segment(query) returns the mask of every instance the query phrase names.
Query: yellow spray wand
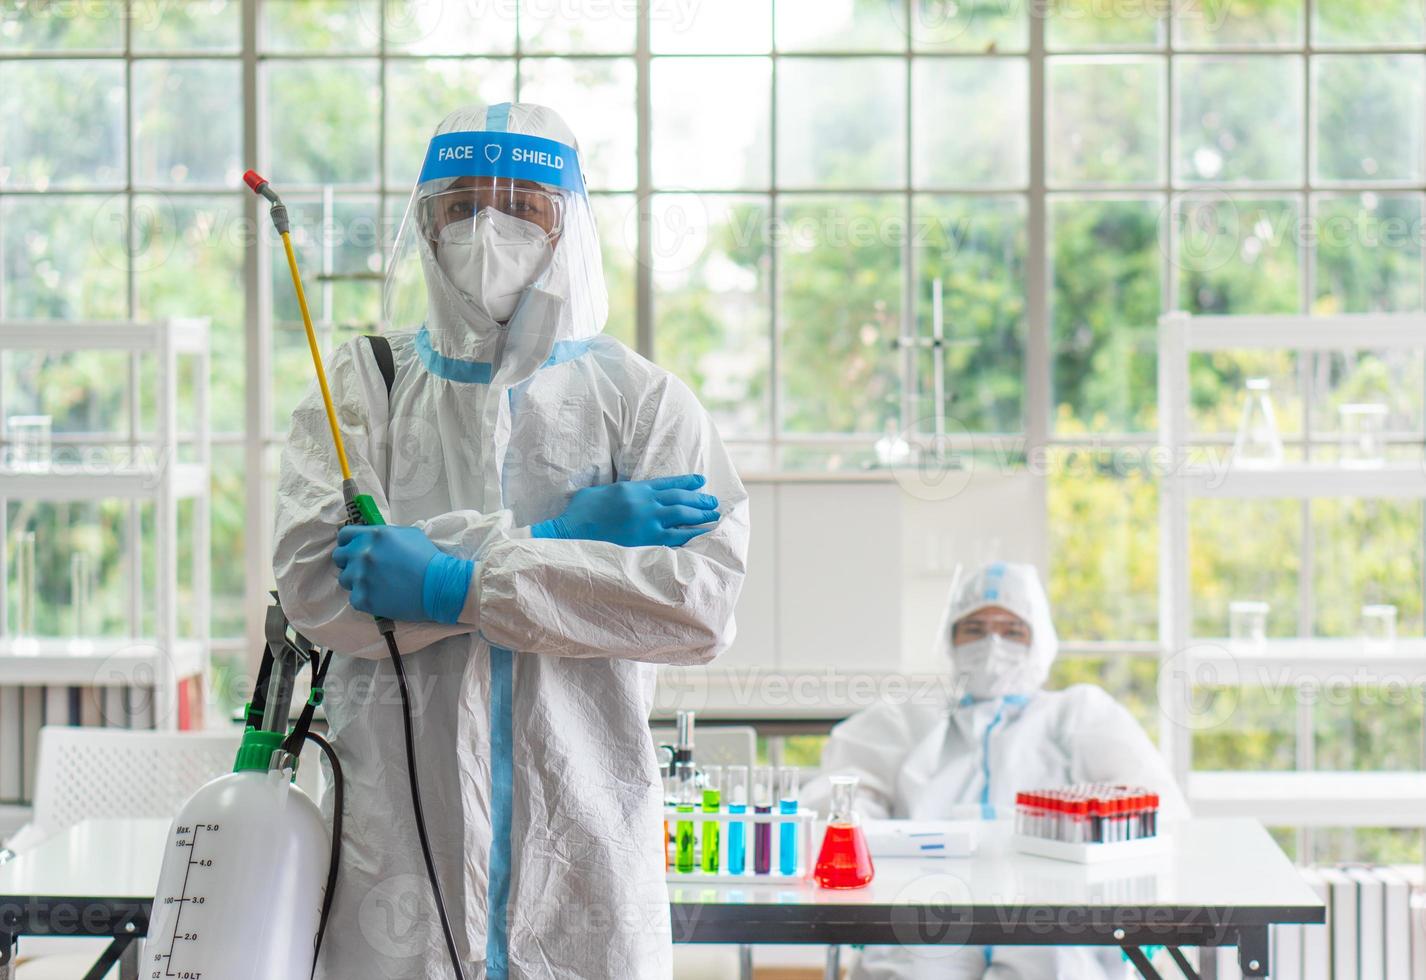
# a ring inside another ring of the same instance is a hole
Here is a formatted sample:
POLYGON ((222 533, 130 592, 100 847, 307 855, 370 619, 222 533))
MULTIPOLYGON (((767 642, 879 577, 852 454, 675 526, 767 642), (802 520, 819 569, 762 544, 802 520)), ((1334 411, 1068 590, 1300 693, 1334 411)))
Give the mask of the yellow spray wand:
POLYGON ((342 486, 349 524, 384 525, 384 520, 371 495, 359 492, 351 473, 316 337, 290 236, 290 224, 286 208, 267 180, 252 169, 244 174, 244 182, 255 192, 271 203, 270 215, 283 243, 288 264, 328 421, 343 480, 342 486))

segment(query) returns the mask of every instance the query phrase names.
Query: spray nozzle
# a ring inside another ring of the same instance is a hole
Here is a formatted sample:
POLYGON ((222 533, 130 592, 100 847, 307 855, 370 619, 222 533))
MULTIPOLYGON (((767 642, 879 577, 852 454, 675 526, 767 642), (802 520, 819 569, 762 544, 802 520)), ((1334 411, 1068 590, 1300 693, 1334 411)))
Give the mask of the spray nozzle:
POLYGON ((243 176, 243 180, 252 191, 269 201, 272 205, 270 214, 274 224, 280 234, 287 234, 290 230, 290 224, 287 211, 280 198, 272 189, 269 181, 254 170, 249 169, 243 176))

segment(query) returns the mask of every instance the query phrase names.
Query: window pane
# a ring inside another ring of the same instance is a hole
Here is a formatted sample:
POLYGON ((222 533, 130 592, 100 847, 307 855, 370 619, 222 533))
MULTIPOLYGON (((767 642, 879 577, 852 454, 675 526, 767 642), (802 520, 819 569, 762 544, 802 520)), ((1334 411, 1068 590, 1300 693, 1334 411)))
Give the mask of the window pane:
POLYGON ((515 49, 517 0, 410 0, 384 0, 388 49, 405 53, 474 55, 479 54, 512 53, 515 49))
POLYGON ((1404 45, 1419 44, 1426 35, 1426 10, 1418 0, 1325 0, 1313 3, 1313 43, 1320 45, 1356 45, 1363 44, 1404 45))
POLYGON ((125 171, 124 66, 118 61, 0 62, 0 187, 48 188, 123 184, 125 171))
POLYGON ((1423 115, 1426 111, 1426 59, 1419 55, 1375 56, 1336 55, 1315 57, 1312 61, 1314 94, 1315 140, 1314 176, 1323 180, 1407 180, 1419 182, 1423 173, 1423 115))
POLYGON ((314 62, 270 62, 265 65, 264 89, 266 97, 263 118, 268 128, 269 160, 263 164, 276 185, 374 183, 377 177, 379 92, 377 65, 371 61, 318 61, 314 62))
POLYGON ((1264 199, 1192 196, 1175 200, 1175 259, 1178 274, 1180 308, 1196 314, 1297 313, 1301 309, 1299 245, 1300 209, 1296 199, 1264 199))
POLYGON ((1193 769, 1201 771, 1295 771, 1297 690, 1291 685, 1269 688, 1252 686, 1230 687, 1203 685, 1193 689, 1195 718, 1204 719, 1192 739, 1193 769))
MULTIPOLYGON (((1025 50, 1028 43, 1028 7, 1015 0, 978 0, 972 3, 963 3, 956 0, 912 0, 912 33, 917 50, 959 50, 1012 52, 1025 50)), ((1038 9, 1029 15, 1038 16, 1038 9)))
POLYGON ((1161 310, 1163 254, 1160 235, 1163 206, 1158 199, 1053 199, 1050 206, 1054 364, 1055 429, 1057 433, 1151 431, 1156 427, 1156 321, 1161 310))
POLYGON ((1389 351, 1349 350, 1302 355, 1313 380, 1312 427, 1317 437, 1316 459, 1327 462, 1339 462, 1342 450, 1342 407, 1349 404, 1378 403, 1386 408, 1385 429, 1389 440, 1386 453, 1388 461, 1420 461, 1422 446, 1419 436, 1422 430, 1426 377, 1426 355, 1418 349, 1389 351))
POLYGON ((790 58, 779 61, 777 83, 778 117, 777 146, 779 183, 787 187, 904 187, 905 157, 905 62, 900 59, 810 59, 790 58))
POLYGON ((776 44, 780 51, 834 50, 839 51, 864 50, 903 50, 907 43, 907 36, 903 0, 776 0, 776 44))
POLYGON ((134 0, 132 11, 131 44, 135 50, 205 51, 210 50, 236 51, 241 45, 241 0, 192 0, 179 4, 161 0, 134 0))
MULTIPOLYGON (((519 23, 522 51, 569 54, 588 53, 634 53, 637 23, 637 5, 631 2, 607 2, 596 0, 584 4, 546 0, 520 0, 519 23)), ((654 3, 651 18, 674 17, 677 24, 684 17, 682 5, 654 3)))
POLYGON ((653 202, 653 225, 657 360, 691 386, 714 417, 725 437, 769 435, 770 261, 768 236, 770 215, 765 197, 678 194, 657 196, 653 202))
POLYGON ((0 7, 0 51, 121 50, 123 45, 123 0, 92 0, 81 7, 74 4, 44 3, 17 4, 11 0, 0 7))
POLYGON ((242 136, 241 103, 232 96, 241 88, 241 66, 237 62, 167 61, 148 60, 133 63, 135 132, 133 152, 135 183, 148 186, 237 185, 244 170, 240 148, 242 136))
POLYGON ((125 203, 123 195, 104 196, 66 196, 58 209, 52 197, 0 197, 0 233, 3 243, 3 283, 0 287, 1 316, 8 318, 77 319, 127 318, 128 312, 126 280, 125 203))
POLYGON ((655 187, 714 189, 766 188, 770 181, 770 144, 771 60, 761 58, 657 58, 652 63, 653 131, 653 173, 655 187))
POLYGON ((380 32, 378 0, 259 0, 261 16, 261 37, 263 49, 282 51, 371 52, 377 50, 380 32))
POLYGON ((1403 669, 1386 674, 1379 685, 1347 687, 1349 673, 1336 682, 1312 693, 1317 700, 1315 708, 1316 766, 1322 769, 1349 771, 1421 771, 1423 763, 1423 703, 1419 686, 1409 670, 1403 669))
POLYGON ((1423 227, 1422 200, 1418 195, 1363 193, 1358 195, 1324 196, 1315 199, 1316 261, 1316 300, 1314 311, 1318 314, 1413 311, 1422 309, 1423 227))
POLYGON ((901 197, 835 197, 818 195, 783 204, 773 231, 775 245, 779 246, 779 324, 781 336, 781 382, 785 393, 783 427, 790 432, 881 433, 886 423, 899 420, 898 356, 891 343, 899 334, 902 286, 900 234, 904 226, 901 197))
POLYGON ((720 0, 716 3, 698 3, 685 6, 655 3, 650 13, 652 50, 658 53, 756 53, 770 51, 772 31, 771 0, 720 0))
POLYGON ((1158 529, 1158 494, 1153 472, 1145 464, 1147 450, 1127 448, 1118 452, 1095 447, 1053 449, 1048 456, 1047 496, 1050 564, 1049 587, 1057 630, 1063 641, 1155 641, 1157 637, 1158 529))
POLYGON ((1179 3, 1170 5, 1175 13, 1175 44, 1179 47, 1222 47, 1231 46, 1250 47, 1299 46, 1303 40, 1304 17, 1302 0, 1232 0, 1224 3, 1179 3))
POLYGON ((632 189, 636 186, 637 154, 637 135, 635 69, 633 60, 607 59, 544 58, 523 60, 520 64, 520 99, 544 104, 557 110, 573 129, 579 141, 590 187, 601 190, 632 189))
POLYGON ((1150 3, 1105 3, 1100 0, 1048 0, 1047 45, 1052 49, 1064 49, 1162 46, 1165 38, 1164 23, 1160 15, 1165 5, 1150 3))
POLYGON ((1380 864, 1421 864, 1423 857, 1423 837, 1420 828, 1342 828, 1325 830, 1313 829, 1314 852, 1310 859, 1320 864, 1355 863, 1380 864))
MULTIPOLYGON (((1315 553, 1316 635, 1357 640, 1364 636, 1363 606, 1385 604, 1396 606, 1398 636, 1419 637, 1423 635, 1422 597, 1423 565, 1423 511, 1420 502, 1381 500, 1318 500, 1311 502, 1315 553)), ((1340 425, 1333 423, 1331 431, 1337 431, 1340 425)))
POLYGON ((632 348, 636 347, 636 250, 632 230, 636 227, 635 198, 632 194, 596 194, 590 198, 600 236, 603 267, 609 298, 609 318, 603 331, 632 348))
POLYGON ((242 271, 247 228, 242 224, 242 198, 235 196, 205 198, 142 195, 135 197, 136 233, 135 267, 138 291, 138 317, 154 319, 167 316, 206 316, 211 319, 210 412, 213 431, 235 432, 244 430, 245 301, 242 271))
MULTIPOLYGON (((364 195, 334 196, 327 200, 308 194, 294 194, 283 197, 290 211, 293 244, 303 276, 309 310, 315 322, 357 327, 374 324, 379 318, 382 261, 378 239, 376 198, 364 195)), ((264 228, 264 240, 272 253, 269 269, 271 273, 274 322, 302 331, 301 317, 280 243, 276 243, 264 228)))
POLYGON ((222 445, 213 447, 212 470, 211 530, 212 632, 215 637, 243 635, 245 624, 245 565, 243 560, 246 532, 246 502, 253 493, 272 493, 273 483, 265 483, 259 478, 248 479, 243 445, 222 445))
POLYGON ((1298 637, 1298 586, 1301 567, 1301 512, 1297 500, 1240 500, 1200 499, 1190 502, 1190 575, 1193 600, 1192 629, 1194 637, 1221 639, 1230 636, 1230 603, 1237 601, 1260 601, 1270 604, 1266 631, 1269 637, 1298 637))
POLYGON ((385 109, 386 129, 386 178, 391 188, 413 187, 417 180, 431 135, 440 121, 458 105, 451 93, 461 93, 462 104, 481 103, 488 105, 515 99, 515 61, 503 59, 443 59, 403 59, 389 61, 386 68, 387 99, 385 109))
POLYGON ((918 357, 916 415, 920 431, 934 433, 937 412, 951 422, 944 431, 1022 432, 1025 342, 1025 289, 1026 207, 1023 197, 916 197, 910 238, 917 264, 917 335, 922 338, 937 337, 937 287, 940 292, 940 334, 946 342, 942 357, 944 401, 936 403, 933 350, 918 357))
POLYGON ((1106 184, 1159 182, 1163 179, 1163 97, 1164 61, 1160 58, 1119 57, 1094 59, 1054 58, 1048 63, 1049 178, 1052 183, 1106 184))
POLYGON ((1176 59, 1175 76, 1178 128, 1178 149, 1174 177, 1186 182, 1296 182, 1302 179, 1302 61, 1296 56, 1184 57, 1176 59))
POLYGON ((914 183, 918 188, 975 186, 1020 187, 1028 182, 1027 62, 1019 58, 972 59, 918 59, 914 65, 914 183))
MULTIPOLYGON (((1159 733, 1157 682, 1159 667, 1157 658, 1146 656, 1119 656, 1099 657, 1061 654, 1052 665, 1048 689, 1061 690, 1074 684, 1087 683, 1102 687, 1120 704, 1129 710, 1151 740, 1157 741, 1159 733)), ((1057 628, 1060 624, 1062 606, 1052 600, 1056 613, 1057 628)))

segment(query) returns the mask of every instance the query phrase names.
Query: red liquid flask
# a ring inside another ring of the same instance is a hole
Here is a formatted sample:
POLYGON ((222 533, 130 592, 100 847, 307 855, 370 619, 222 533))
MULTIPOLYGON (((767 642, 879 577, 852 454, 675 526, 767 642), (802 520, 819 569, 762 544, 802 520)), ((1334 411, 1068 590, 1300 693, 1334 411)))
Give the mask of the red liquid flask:
POLYGON ((821 888, 846 889, 863 887, 871 882, 874 876, 874 867, 864 833, 852 808, 852 801, 857 781, 856 777, 832 777, 831 814, 813 875, 821 888))

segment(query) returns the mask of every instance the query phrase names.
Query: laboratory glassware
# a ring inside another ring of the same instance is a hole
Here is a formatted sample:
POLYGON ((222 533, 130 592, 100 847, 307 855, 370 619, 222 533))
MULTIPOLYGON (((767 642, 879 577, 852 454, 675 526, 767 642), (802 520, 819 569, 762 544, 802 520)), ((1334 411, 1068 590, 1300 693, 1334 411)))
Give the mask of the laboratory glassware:
POLYGON ((1367 649, 1373 652, 1392 652, 1396 645, 1398 610, 1395 605, 1385 604, 1364 605, 1361 612, 1364 638, 1367 649))
POLYGON ((1271 384, 1268 378, 1254 378, 1247 380, 1240 425, 1233 449, 1233 465, 1243 468, 1272 468, 1280 466, 1284 459, 1284 449, 1277 424, 1271 396, 1271 384))
MULTIPOLYGON (((771 814, 773 806, 773 769, 769 767, 755 767, 752 772, 752 801, 755 814, 771 814)), ((754 824, 754 870, 756 874, 768 874, 771 869, 771 822, 759 822, 754 824)))
POLYGON ((8 463, 12 470, 27 472, 44 472, 50 467, 52 456, 51 415, 14 415, 7 419, 9 446, 8 463))
MULTIPOLYGON (((729 814, 745 814, 747 809, 749 770, 747 766, 736 765, 727 767, 726 774, 726 789, 727 809, 729 814)), ((741 874, 745 872, 746 856, 746 823, 742 821, 730 821, 728 825, 727 858, 727 869, 730 874, 741 874)))
POLYGON ((91 621, 94 578, 91 557, 87 552, 80 551, 71 554, 70 571, 70 599, 72 618, 72 635, 79 637, 91 636, 96 632, 91 621))
POLYGON ((830 778, 831 796, 829 820, 817 860, 814 876, 821 887, 832 889, 858 888, 870 883, 874 875, 874 868, 864 831, 853 808, 857 780, 856 776, 834 776, 830 778))
MULTIPOLYGON (((720 864, 719 856, 720 846, 720 823, 715 820, 704 820, 702 824, 701 845, 702 849, 701 860, 702 870, 707 873, 718 873, 720 864)), ((721 804, 722 768, 716 764, 703 767, 702 810, 704 814, 716 814, 720 812, 721 804)))
MULTIPOLYGON (((786 815, 795 815, 798 811, 798 791, 799 773, 797 767, 780 767, 777 776, 779 813, 786 815)), ((794 821, 784 821, 779 824, 779 871, 785 875, 794 875, 796 871, 796 844, 798 827, 794 821)))
MULTIPOLYGON (((695 861, 695 844, 694 825, 692 820, 679 819, 676 824, 675 835, 675 868, 678 872, 687 873, 694 871, 695 861)), ((695 806, 696 783, 692 763, 682 762, 677 765, 678 795, 676 809, 679 814, 690 814, 694 812, 695 806)))
POLYGON ((1266 646, 1267 636, 1267 625, 1270 608, 1269 603, 1258 601, 1233 601, 1229 607, 1229 633, 1230 643, 1233 647, 1243 650, 1260 650, 1266 646))
POLYGON ((1341 435, 1341 465, 1348 468, 1365 469, 1382 467, 1386 460, 1386 426, 1388 414, 1387 406, 1379 403, 1345 404, 1339 407, 1341 435))

